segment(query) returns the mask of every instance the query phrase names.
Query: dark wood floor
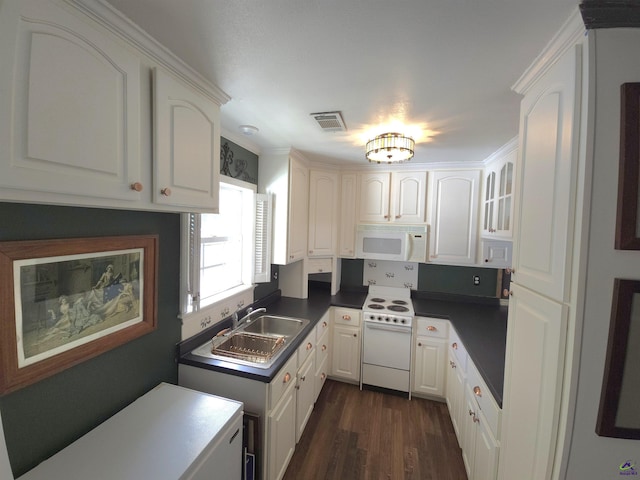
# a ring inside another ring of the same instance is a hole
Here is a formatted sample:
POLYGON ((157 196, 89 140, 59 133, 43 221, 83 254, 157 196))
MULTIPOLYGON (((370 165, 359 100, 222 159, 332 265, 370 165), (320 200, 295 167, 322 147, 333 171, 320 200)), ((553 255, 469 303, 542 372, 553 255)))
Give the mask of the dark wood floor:
POLYGON ((445 403, 414 398, 410 401, 405 397, 367 390, 360 391, 358 386, 327 380, 285 475, 284 480, 355 480, 359 479, 374 480, 467 480, 461 454, 445 403))

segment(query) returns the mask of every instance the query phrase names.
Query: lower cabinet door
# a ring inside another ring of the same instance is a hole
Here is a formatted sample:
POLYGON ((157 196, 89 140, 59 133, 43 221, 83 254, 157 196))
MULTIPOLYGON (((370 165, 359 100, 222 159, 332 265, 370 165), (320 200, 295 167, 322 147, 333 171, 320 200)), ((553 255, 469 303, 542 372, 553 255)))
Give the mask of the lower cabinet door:
POLYGON ((348 380, 355 381, 360 381, 360 355, 361 349, 360 328, 346 327, 339 325, 335 325, 334 329, 332 347, 332 375, 348 380))
POLYGON ((295 383, 292 383, 288 390, 284 393, 280 401, 268 416, 269 442, 267 447, 268 451, 268 480, 280 480, 284 476, 287 467, 293 455, 296 443, 296 418, 295 383))
POLYGON ((454 355, 450 353, 446 388, 446 400, 449 410, 452 423, 460 446, 462 446, 462 431, 466 412, 463 411, 464 405, 464 395, 465 375, 461 365, 458 364, 454 355))
POLYGON ((415 347, 414 383, 413 388, 413 392, 423 393, 436 396, 444 396, 445 392, 445 361, 447 353, 446 340, 437 340, 424 337, 417 337, 415 347))
POLYGON ((491 480, 496 479, 497 475, 498 457, 499 449, 494 436, 489 428, 488 422, 480 410, 476 416, 477 421, 476 426, 475 451, 473 469, 473 473, 470 478, 472 480, 491 480))
POLYGON ((315 359, 315 351, 307 359, 298 372, 297 383, 296 387, 297 391, 296 396, 296 443, 299 441, 313 409, 315 398, 315 379, 314 375, 315 359))
POLYGON ((463 406, 463 420, 460 425, 462 430, 462 454, 464 464, 469 480, 473 480, 473 471, 475 459, 476 431, 476 415, 477 405, 473 397, 473 393, 470 386, 466 383, 464 391, 465 391, 463 406))

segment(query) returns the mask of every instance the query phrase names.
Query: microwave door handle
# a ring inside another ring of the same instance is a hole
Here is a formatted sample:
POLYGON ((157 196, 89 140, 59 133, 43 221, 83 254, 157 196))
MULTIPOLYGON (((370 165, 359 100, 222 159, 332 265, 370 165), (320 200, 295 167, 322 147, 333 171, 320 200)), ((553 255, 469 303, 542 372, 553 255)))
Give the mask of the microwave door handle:
POLYGON ((412 238, 410 234, 411 233, 405 233, 405 261, 408 261, 412 256, 413 245, 412 238))

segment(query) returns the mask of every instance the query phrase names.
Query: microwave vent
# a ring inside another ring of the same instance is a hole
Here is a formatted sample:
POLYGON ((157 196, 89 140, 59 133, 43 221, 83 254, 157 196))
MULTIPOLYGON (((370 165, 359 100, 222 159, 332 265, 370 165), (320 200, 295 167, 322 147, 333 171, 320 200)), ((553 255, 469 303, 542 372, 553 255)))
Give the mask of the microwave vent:
POLYGON ((330 132, 334 132, 347 131, 346 126, 340 112, 336 111, 337 112, 328 112, 314 113, 310 114, 316 121, 319 125, 323 131, 330 132))

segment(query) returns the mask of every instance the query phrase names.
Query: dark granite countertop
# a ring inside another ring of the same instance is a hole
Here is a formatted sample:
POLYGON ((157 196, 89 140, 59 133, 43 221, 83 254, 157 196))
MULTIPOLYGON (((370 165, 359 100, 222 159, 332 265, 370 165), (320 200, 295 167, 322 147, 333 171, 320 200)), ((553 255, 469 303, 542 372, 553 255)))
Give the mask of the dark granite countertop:
MULTIPOLYGON (((448 319, 464 344, 474 364, 483 378, 499 406, 502 406, 507 317, 507 306, 500 306, 498 299, 491 299, 454 295, 426 294, 422 292, 411 292, 416 316, 429 316, 448 319)), ((255 303, 254 308, 265 306, 270 314, 274 314, 309 319, 310 323, 274 364, 270 369, 263 369, 194 356, 190 352, 212 338, 219 331, 230 326, 230 320, 221 323, 179 344, 178 349, 179 363, 238 375, 267 383, 271 381, 276 374, 330 306, 339 306, 349 308, 361 309, 367 294, 366 287, 349 290, 342 290, 332 297, 325 291, 316 292, 310 291, 309 299, 296 299, 285 297, 280 297, 278 292, 255 303)))

